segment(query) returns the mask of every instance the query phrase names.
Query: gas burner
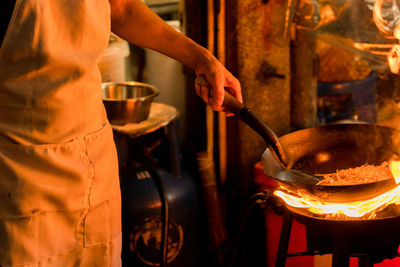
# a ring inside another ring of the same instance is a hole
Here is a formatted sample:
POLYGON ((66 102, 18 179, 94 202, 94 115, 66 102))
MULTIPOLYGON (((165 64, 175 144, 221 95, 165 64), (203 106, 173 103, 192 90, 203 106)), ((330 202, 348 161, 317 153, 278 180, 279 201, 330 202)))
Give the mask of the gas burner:
MULTIPOLYGON (((332 267, 344 267, 349 266, 349 261, 350 257, 358 257, 360 267, 368 267, 387 259, 391 259, 398 256, 397 250, 400 243, 400 216, 391 216, 387 214, 374 219, 326 219, 301 209, 282 204, 283 210, 283 220, 276 263, 276 267, 285 266, 286 258, 292 256, 319 255, 328 254, 332 254, 332 267), (287 254, 293 218, 306 227, 307 251, 294 254, 287 254)), ((394 208, 388 206, 388 210, 394 208)))
POLYGON ((317 197, 310 194, 303 194, 301 190, 291 191, 290 188, 285 188, 281 186, 275 190, 273 194, 281 199, 289 208, 302 215, 316 219, 342 221, 359 221, 379 219, 385 219, 400 216, 400 203, 399 201, 400 185, 379 195, 362 201, 336 202, 327 202, 317 197))

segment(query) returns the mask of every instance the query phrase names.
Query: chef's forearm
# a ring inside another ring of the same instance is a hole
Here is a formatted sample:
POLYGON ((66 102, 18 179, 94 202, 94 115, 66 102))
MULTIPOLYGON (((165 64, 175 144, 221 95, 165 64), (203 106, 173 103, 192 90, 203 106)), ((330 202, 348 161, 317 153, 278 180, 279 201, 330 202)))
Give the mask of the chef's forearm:
POLYGON ((111 8, 111 19, 112 31, 132 44, 142 47, 154 50, 173 58, 185 65, 195 70, 197 65, 211 60, 213 56, 209 51, 194 42, 184 35, 179 33, 159 17, 144 4, 138 0, 109 0, 111 8))

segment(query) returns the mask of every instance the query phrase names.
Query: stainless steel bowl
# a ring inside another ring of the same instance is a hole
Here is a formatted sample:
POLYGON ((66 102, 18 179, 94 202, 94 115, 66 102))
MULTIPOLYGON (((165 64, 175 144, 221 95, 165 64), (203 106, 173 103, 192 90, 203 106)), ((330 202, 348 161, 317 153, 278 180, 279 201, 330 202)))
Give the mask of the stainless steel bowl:
POLYGON ((111 124, 120 125, 128 123, 137 123, 147 119, 150 111, 150 107, 153 100, 158 94, 159 90, 155 87, 151 85, 143 83, 129 81, 131 82, 110 82, 102 84, 103 98, 103 102, 107 112, 107 116, 111 124))

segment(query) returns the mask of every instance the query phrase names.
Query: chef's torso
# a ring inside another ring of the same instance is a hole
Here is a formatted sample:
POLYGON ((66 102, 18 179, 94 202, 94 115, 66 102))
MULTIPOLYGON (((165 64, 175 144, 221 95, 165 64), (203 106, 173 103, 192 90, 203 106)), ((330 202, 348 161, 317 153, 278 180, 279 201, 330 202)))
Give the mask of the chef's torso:
POLYGON ((107 47, 110 31, 110 8, 107 0, 17 0, 0 49, 0 201, 2 205, 0 212, 0 266, 64 266, 119 266, 121 245, 120 198, 117 157, 111 128, 107 120, 101 93, 101 76, 96 64, 107 47))
POLYGON ((36 144, 45 143, 58 143, 68 141, 74 137, 90 133, 101 127, 106 121, 106 116, 104 108, 101 103, 100 73, 97 67, 97 62, 107 47, 110 32, 109 7, 107 0, 90 1, 74 0, 58 0, 54 1, 34 0, 17 0, 0 51, 0 143, 36 144))

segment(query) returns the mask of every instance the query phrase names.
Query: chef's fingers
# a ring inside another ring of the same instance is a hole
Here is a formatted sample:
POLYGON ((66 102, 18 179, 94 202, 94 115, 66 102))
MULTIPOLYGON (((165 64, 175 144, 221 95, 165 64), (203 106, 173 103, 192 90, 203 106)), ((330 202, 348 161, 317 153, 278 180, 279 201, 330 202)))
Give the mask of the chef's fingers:
POLYGON ((239 80, 232 76, 228 76, 230 75, 226 76, 225 83, 224 87, 226 91, 227 91, 232 95, 241 103, 243 103, 243 100, 241 86, 239 80))
POLYGON ((223 107, 223 101, 225 96, 225 92, 227 91, 229 92, 225 86, 225 76, 221 75, 217 75, 212 78, 214 78, 211 83, 211 87, 209 87, 211 93, 210 100, 211 105, 213 109, 217 111, 221 111, 225 112, 227 117, 233 116, 234 114, 230 112, 223 107))
POLYGON ((196 82, 195 83, 195 89, 196 95, 200 97, 201 85, 202 87, 202 85, 196 82))
POLYGON ((208 75, 211 77, 206 77, 207 80, 210 84, 209 88, 210 90, 210 104, 214 110, 221 110, 221 109, 223 102, 225 89, 224 86, 225 82, 224 80, 225 78, 223 74, 219 73, 214 73, 214 75, 208 75))
POLYGON ((228 70, 224 69, 217 72, 209 73, 198 75, 200 82, 207 85, 210 89, 210 98, 211 96, 210 105, 216 110, 221 110, 221 105, 222 107, 225 91, 227 91, 241 103, 243 103, 243 100, 241 90, 241 86, 239 80, 234 77, 228 70))
POLYGON ((241 86, 239 80, 232 75, 227 69, 223 69, 210 75, 206 77, 212 87, 213 91, 213 100, 212 104, 216 106, 222 105, 224 97, 224 91, 228 91, 232 95, 241 103, 243 103, 242 93, 241 90, 241 86))
MULTIPOLYGON (((213 110, 226 112, 222 105, 212 105, 213 99, 213 95, 216 91, 203 75, 198 75, 195 82, 196 93, 208 104, 213 108, 213 110), (205 100, 207 96, 208 96, 207 100, 205 100)), ((226 116, 231 116, 235 114, 228 112, 227 112, 226 116)), ((225 92, 225 91, 223 88, 222 97, 222 101, 223 103, 223 99, 225 92)))
POLYGON ((208 87, 204 85, 197 83, 196 82, 195 87, 196 93, 205 103, 209 105, 209 98, 208 87))
POLYGON ((201 97, 204 101, 206 103, 214 110, 217 111, 224 111, 223 107, 221 106, 217 106, 212 104, 213 98, 213 89, 208 86, 201 86, 201 97))

